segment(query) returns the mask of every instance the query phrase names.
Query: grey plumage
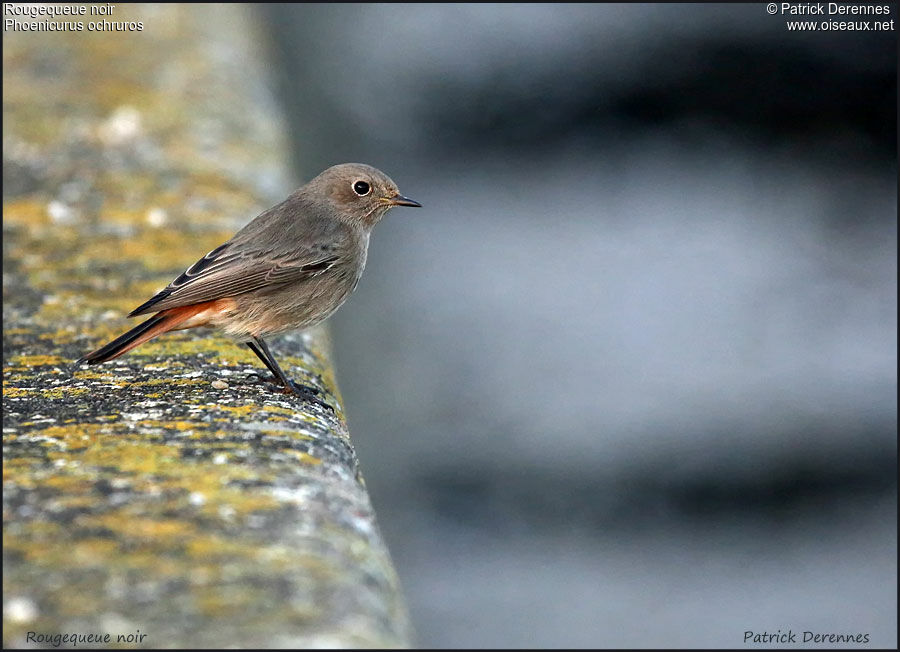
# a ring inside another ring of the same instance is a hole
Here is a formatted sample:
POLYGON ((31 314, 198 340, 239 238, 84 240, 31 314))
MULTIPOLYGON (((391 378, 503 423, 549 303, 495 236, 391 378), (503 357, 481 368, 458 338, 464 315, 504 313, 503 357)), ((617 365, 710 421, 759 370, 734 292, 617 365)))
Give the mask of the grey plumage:
POLYGON ((262 337, 290 330, 308 328, 330 316, 354 290, 365 267, 370 231, 392 206, 420 206, 416 202, 400 195, 395 183, 381 171, 363 164, 345 164, 331 167, 277 205, 260 214, 225 243, 201 258, 160 292, 132 312, 129 316, 157 313, 149 328, 148 321, 82 359, 90 364, 112 359, 149 339, 169 330, 209 325, 221 328, 225 333, 249 345, 287 388, 291 386, 269 353, 262 337), (112 346, 121 340, 122 347, 112 346))

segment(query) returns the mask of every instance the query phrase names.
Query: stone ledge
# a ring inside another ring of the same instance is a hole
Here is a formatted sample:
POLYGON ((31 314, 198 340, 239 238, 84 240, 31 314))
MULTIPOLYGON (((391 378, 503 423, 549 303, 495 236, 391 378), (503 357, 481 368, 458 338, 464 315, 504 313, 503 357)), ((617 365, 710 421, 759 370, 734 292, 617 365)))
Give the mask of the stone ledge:
POLYGON ((409 645, 410 631, 396 576, 380 536, 347 429, 324 328, 275 340, 272 349, 290 376, 321 391, 320 403, 274 392, 267 372, 249 350, 208 331, 168 334, 108 364, 76 368, 71 361, 130 327, 125 314, 260 211, 289 193, 283 124, 266 87, 258 29, 246 9, 235 5, 116 5, 114 21, 141 21, 141 33, 36 32, 4 34, 3 381, 4 647, 32 646, 26 634, 84 634, 145 635, 123 643, 148 647, 393 647, 409 645))

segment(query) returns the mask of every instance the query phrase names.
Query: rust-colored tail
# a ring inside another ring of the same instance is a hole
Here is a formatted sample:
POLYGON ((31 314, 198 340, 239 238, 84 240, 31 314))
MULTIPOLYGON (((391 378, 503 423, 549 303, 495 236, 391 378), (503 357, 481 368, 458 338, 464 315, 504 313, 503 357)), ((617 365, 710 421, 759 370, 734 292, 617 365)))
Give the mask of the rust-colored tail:
POLYGON ((209 303, 202 303, 188 306, 173 308, 162 311, 100 348, 79 359, 76 364, 86 363, 90 365, 102 363, 116 358, 145 342, 165 332, 177 329, 181 324, 209 307, 209 303))

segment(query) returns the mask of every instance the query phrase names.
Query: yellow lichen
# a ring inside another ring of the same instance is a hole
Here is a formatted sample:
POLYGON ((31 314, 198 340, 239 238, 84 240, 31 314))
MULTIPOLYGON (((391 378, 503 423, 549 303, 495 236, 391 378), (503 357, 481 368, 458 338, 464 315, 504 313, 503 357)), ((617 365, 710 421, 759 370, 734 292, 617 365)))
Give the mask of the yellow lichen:
POLYGON ((301 463, 312 465, 320 465, 322 462, 322 460, 303 452, 290 449, 282 449, 282 452, 296 457, 301 463))
POLYGON ((59 356, 51 355, 19 355, 10 357, 10 364, 15 367, 30 368, 40 366, 58 365, 70 362, 59 356))
POLYGON ((47 204, 30 198, 24 198, 4 202, 3 207, 3 220, 4 224, 10 224, 26 226, 43 225, 41 226, 50 224, 50 218, 47 209, 47 204))
POLYGON ((79 387, 62 386, 58 387, 43 389, 38 392, 43 398, 54 399, 59 399, 68 396, 78 396, 88 394, 91 390, 85 387, 79 387))

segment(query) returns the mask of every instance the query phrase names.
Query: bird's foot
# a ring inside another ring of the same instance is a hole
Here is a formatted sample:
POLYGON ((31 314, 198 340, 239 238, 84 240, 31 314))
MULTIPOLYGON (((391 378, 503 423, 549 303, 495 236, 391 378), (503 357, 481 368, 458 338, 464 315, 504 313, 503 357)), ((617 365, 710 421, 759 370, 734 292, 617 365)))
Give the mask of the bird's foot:
POLYGON ((282 386, 282 391, 285 393, 293 393, 300 396, 309 397, 318 397, 322 392, 315 387, 299 384, 293 380, 289 381, 290 386, 286 387, 282 386))
POLYGON ((306 385, 299 384, 294 381, 289 381, 290 387, 281 386, 281 392, 287 394, 293 394, 328 409, 333 412, 335 411, 331 406, 320 398, 322 392, 317 388, 306 385))

